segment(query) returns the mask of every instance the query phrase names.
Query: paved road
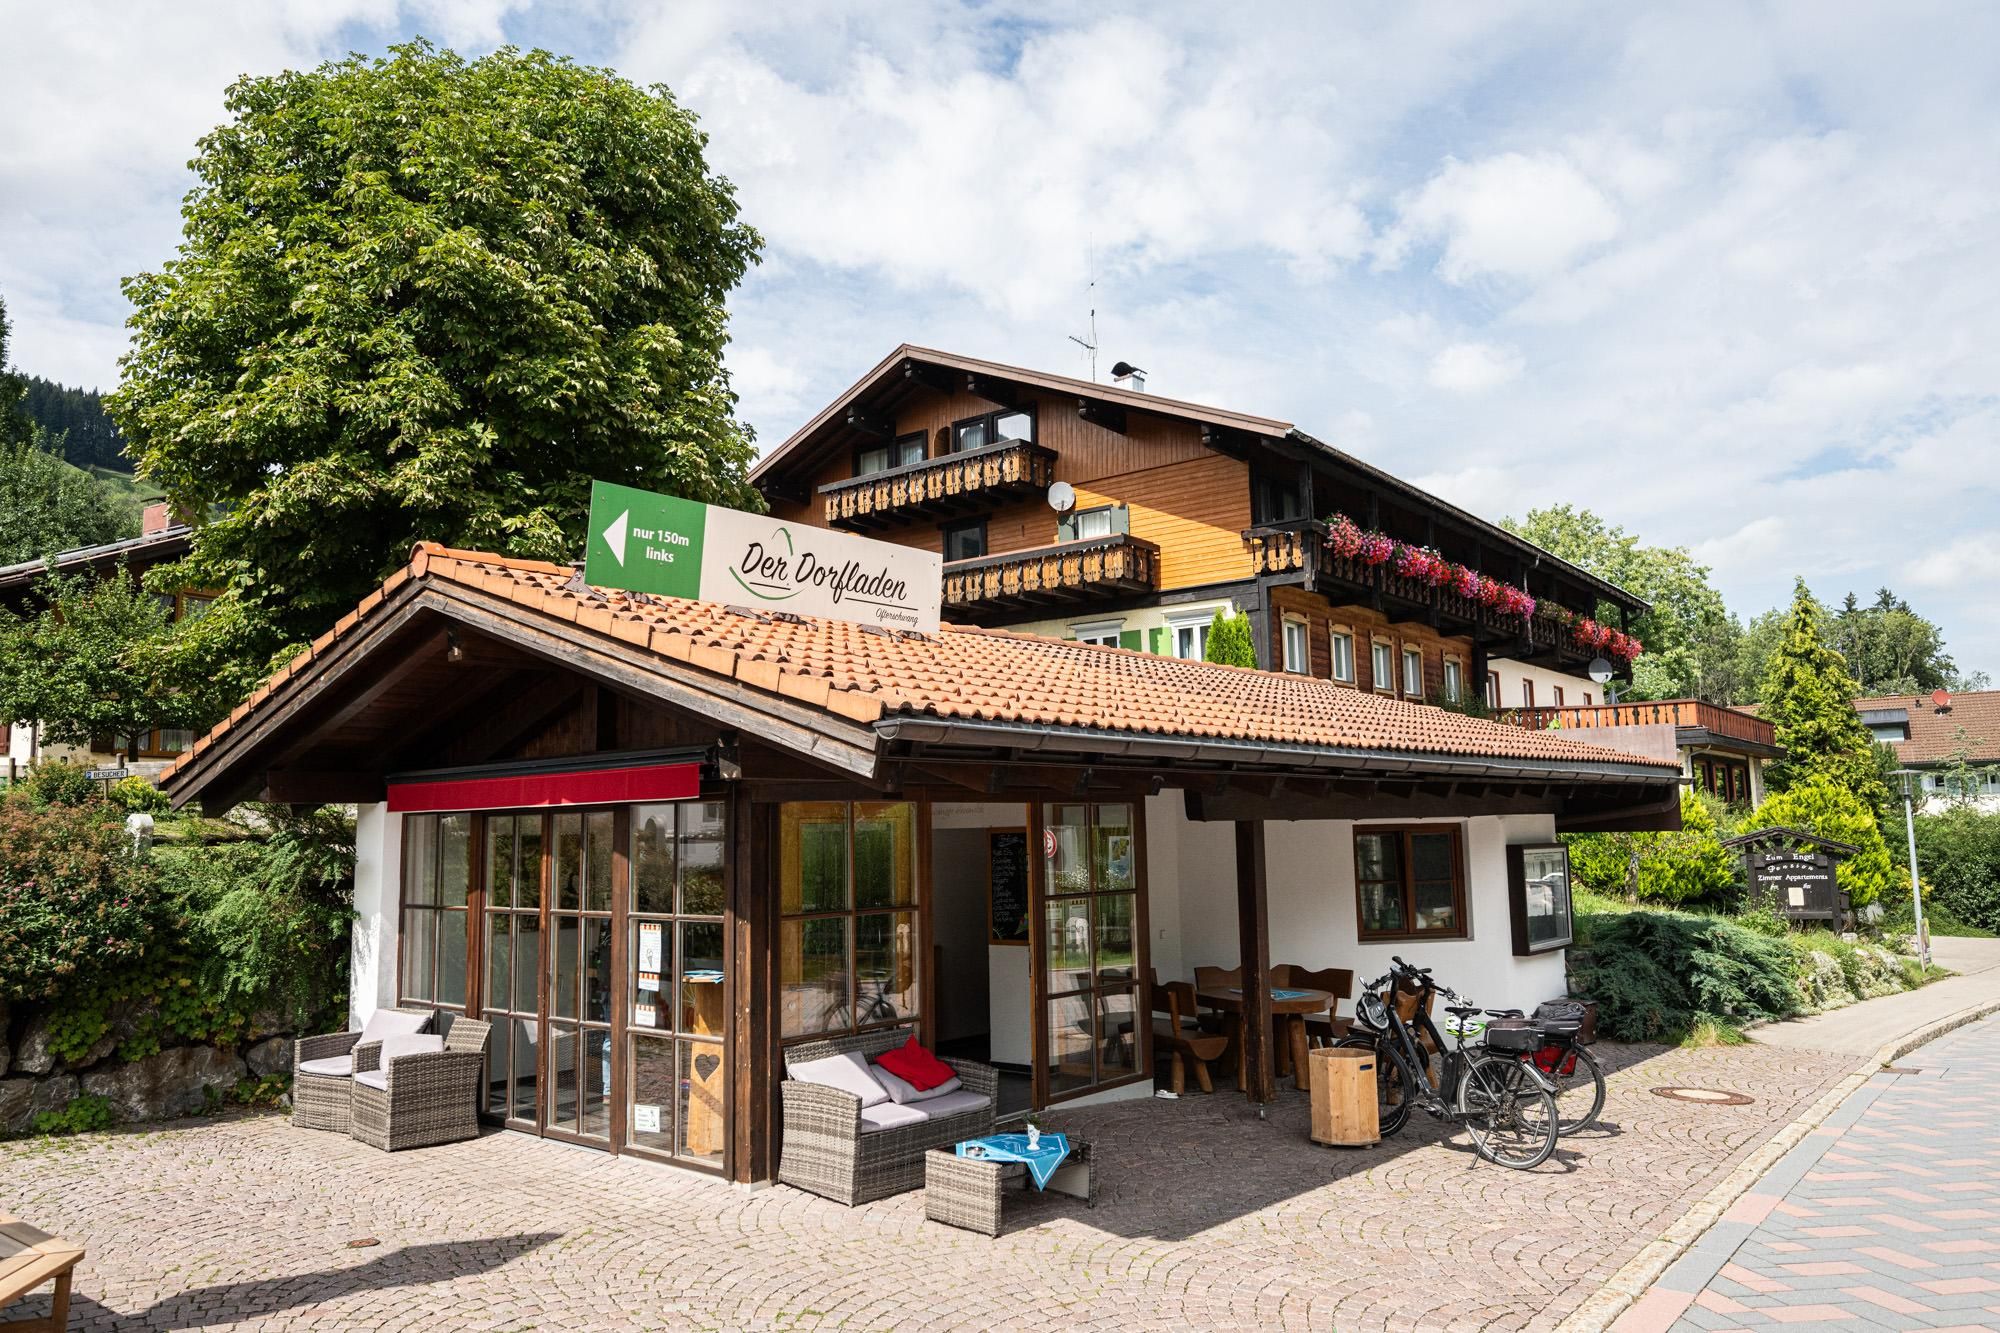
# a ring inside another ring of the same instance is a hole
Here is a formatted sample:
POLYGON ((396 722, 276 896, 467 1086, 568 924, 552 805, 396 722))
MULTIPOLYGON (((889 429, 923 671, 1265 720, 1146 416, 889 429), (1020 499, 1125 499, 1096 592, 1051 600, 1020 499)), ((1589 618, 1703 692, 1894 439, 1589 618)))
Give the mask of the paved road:
POLYGON ((2000 939, 1967 939, 1939 937, 1933 939, 1934 961, 1960 974, 1913 991, 1880 998, 1824 1014, 1759 1028, 1754 1034, 1759 1043, 1795 1049, 1833 1051, 1865 1058, 1886 1045, 1930 1023, 1979 1004, 2000 1001, 2000 939))
POLYGON ((1911 1054, 1852 1094, 1837 1112, 1787 1156, 1613 1326, 1616 1333, 1797 1327, 1852 1329, 2000 1329, 2000 1098, 2000 1016, 1966 1026, 1911 1054))

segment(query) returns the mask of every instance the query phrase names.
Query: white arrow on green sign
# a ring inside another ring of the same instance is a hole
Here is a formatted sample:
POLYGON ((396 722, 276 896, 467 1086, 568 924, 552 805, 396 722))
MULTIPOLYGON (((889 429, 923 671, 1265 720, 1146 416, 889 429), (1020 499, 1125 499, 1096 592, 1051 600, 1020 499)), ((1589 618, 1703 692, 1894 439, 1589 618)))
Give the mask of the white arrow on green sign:
POLYGON ((592 585, 761 608, 929 633, 939 629, 943 562, 938 554, 600 481, 593 483, 584 579, 592 585))

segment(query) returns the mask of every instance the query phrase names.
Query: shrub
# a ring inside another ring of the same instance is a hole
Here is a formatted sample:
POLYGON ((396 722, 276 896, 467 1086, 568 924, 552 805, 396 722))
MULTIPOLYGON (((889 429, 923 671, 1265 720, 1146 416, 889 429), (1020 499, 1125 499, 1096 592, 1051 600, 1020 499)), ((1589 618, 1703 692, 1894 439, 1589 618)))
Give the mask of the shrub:
POLYGON ((65 1136, 108 1129, 116 1120, 110 1101, 102 1096, 83 1094, 72 1098, 62 1110, 38 1114, 32 1122, 32 1134, 44 1136, 65 1136))
POLYGON ((1256 655, 1249 617, 1245 614, 1228 615, 1219 608, 1212 619, 1204 650, 1204 657, 1207 662, 1247 667, 1256 667, 1256 655))
POLYGON ((1672 903, 1719 899, 1736 883, 1736 859, 1720 842, 1720 822, 1714 800, 1703 792, 1683 791, 1681 798, 1682 829, 1678 832, 1565 835, 1562 840, 1570 847, 1572 873, 1580 884, 1603 894, 1631 894, 1636 868, 1636 893, 1640 899, 1672 903))
POLYGON ((171 800, 162 789, 142 777, 131 776, 112 783, 109 793, 110 800, 126 811, 155 813, 167 810, 171 800))
POLYGON ((118 810, 102 800, 82 805, 53 804, 39 810, 11 800, 0 806, 0 1000, 40 1000, 132 969, 144 959, 158 929, 154 876, 149 867, 130 857, 118 810))
POLYGON ((1572 958, 1572 980, 1579 994, 1598 1002, 1598 1030, 1617 1040, 1679 1040, 1703 1020, 1739 1022, 1787 1016, 1799 1010, 1791 945, 1723 919, 1675 911, 1645 910, 1578 919, 1585 949, 1572 958))
MULTIPOLYGON (((1918 863, 1926 886, 1925 909, 1937 933, 1947 919, 1988 932, 2000 931, 2000 812, 1984 813, 1968 805, 1955 805, 1939 814, 1919 816, 1916 821, 1918 863)), ((1907 898, 1907 882, 1903 882, 1901 896, 1907 898)))
POLYGON ((88 770, 80 765, 61 760, 44 760, 29 768, 18 786, 26 799, 39 807, 84 805, 100 799, 103 794, 99 783, 86 776, 88 770))
POLYGON ((1855 908, 1878 899, 1894 886, 1893 866, 1873 807, 1853 792, 1825 777, 1813 777, 1769 798, 1744 820, 1743 831, 1775 827, 1794 827, 1861 848, 1860 853, 1841 862, 1837 871, 1838 884, 1850 894, 1855 908))

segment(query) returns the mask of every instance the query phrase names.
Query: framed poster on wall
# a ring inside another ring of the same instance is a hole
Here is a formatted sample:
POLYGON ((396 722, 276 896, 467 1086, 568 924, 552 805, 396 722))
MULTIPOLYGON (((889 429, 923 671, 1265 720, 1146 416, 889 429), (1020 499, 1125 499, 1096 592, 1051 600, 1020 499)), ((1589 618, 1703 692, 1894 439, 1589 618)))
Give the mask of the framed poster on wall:
POLYGON ((1513 952, 1515 956, 1529 956, 1565 947, 1573 941, 1570 869, 1567 848, 1560 844, 1513 845, 1507 848, 1513 952))
POLYGON ((1025 946, 1029 943, 1029 928, 1028 833, 1022 827, 988 830, 988 858, 989 942, 995 944, 1014 944, 1025 946))

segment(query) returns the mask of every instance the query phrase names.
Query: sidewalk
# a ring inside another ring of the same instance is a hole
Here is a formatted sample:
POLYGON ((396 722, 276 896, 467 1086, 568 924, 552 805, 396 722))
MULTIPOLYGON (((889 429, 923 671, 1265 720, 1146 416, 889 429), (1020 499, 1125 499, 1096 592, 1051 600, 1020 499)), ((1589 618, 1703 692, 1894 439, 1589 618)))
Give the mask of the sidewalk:
POLYGON ((1752 1035, 1758 1043, 1791 1049, 1831 1051, 1865 1057, 1928 1024, 1976 1006, 2000 1002, 2000 939, 1970 939, 1942 937, 1933 939, 1933 961, 1961 975, 1933 983, 1918 990, 1874 999, 1823 1014, 1760 1027, 1752 1035))
POLYGON ((1991 1329, 2000 1321, 2000 1146, 1992 1140, 1992 1088, 2000 1070, 2000 1019, 1988 1018, 1953 1031, 1876 1074, 1776 1165, 1615 1324, 1618 1333, 1768 1328, 1783 1325, 1861 1329, 1991 1329))

